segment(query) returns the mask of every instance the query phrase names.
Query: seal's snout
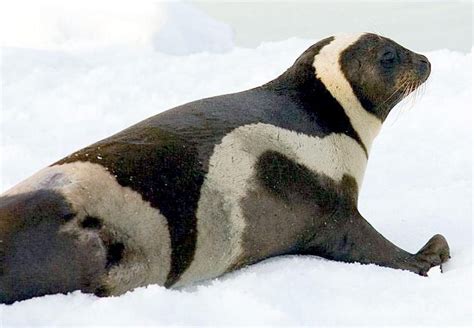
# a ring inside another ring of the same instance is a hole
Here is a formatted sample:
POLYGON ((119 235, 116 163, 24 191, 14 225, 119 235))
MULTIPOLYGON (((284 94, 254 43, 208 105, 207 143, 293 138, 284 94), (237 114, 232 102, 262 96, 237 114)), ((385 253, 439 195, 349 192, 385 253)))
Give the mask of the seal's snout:
POLYGON ((41 295, 67 292, 76 290, 91 291, 97 285, 97 281, 105 266, 105 252, 98 236, 90 236, 86 238, 68 232, 64 228, 67 223, 74 215, 64 198, 56 192, 47 190, 40 190, 27 193, 1 197, 0 202, 0 303, 9 303, 41 295))
POLYGON ((417 60, 416 58, 416 63, 418 74, 421 80, 424 81, 429 77, 431 70, 431 64, 427 58, 428 57, 426 57, 422 55, 418 55, 417 60))

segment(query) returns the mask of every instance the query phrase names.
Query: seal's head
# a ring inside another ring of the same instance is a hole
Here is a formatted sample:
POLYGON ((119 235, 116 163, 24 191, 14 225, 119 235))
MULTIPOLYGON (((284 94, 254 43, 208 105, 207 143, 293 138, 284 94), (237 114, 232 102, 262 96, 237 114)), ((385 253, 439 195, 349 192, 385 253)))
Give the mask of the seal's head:
POLYGON ((341 69, 363 107, 374 114, 382 120, 387 116, 390 110, 402 99, 421 85, 428 78, 431 68, 430 62, 425 56, 415 53, 403 47, 391 40, 374 34, 364 34, 342 52, 339 59, 341 69))
POLYGON ((389 39, 375 34, 367 33, 338 35, 324 39, 308 48, 285 73, 267 85, 286 93, 290 92, 293 98, 309 110, 314 111, 324 120, 323 125, 331 125, 333 130, 340 126, 344 119, 349 119, 351 125, 367 153, 374 138, 378 133, 383 122, 393 107, 417 88, 428 78, 431 69, 429 61, 425 56, 412 52, 389 39), (338 113, 337 108, 343 110, 345 118, 338 113))
POLYGON ((369 33, 363 34, 340 35, 322 40, 310 48, 297 60, 296 65, 309 67, 314 71, 317 77, 331 94, 347 110, 359 105, 382 121, 386 118, 392 108, 405 97, 421 85, 428 78, 431 68, 430 63, 426 57, 408 50, 390 39, 369 33))

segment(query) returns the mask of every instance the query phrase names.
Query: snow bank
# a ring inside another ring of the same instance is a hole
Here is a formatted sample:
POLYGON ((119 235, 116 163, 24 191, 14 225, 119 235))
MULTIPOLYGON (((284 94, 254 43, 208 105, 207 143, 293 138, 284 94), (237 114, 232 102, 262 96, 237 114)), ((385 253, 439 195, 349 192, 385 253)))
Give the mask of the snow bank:
MULTIPOLYGON (((344 264, 307 256, 291 256, 275 258, 214 280, 180 290, 169 290, 156 286, 141 288, 120 297, 102 299, 79 293, 43 297, 0 307, 0 324, 5 325, 174 325, 241 325, 245 324, 294 325, 469 325, 471 321, 472 259, 471 192, 471 67, 472 55, 441 50, 426 54, 432 63, 433 71, 423 95, 412 104, 409 100, 394 110, 374 144, 360 200, 361 211, 380 232, 394 242, 414 253, 435 233, 444 233, 452 249, 452 258, 441 275, 436 267, 427 279, 410 273, 370 265, 344 264)), ((1 78, 3 97, 0 121, 1 191, 69 153, 172 106, 198 98, 241 90, 263 83, 281 73, 312 42, 294 39, 283 42, 263 44, 256 49, 235 49, 225 54, 203 53, 178 57, 144 49, 129 48, 74 52, 38 51, 7 48, 3 50, 1 78)))
POLYGON ((154 49, 165 53, 177 55, 183 55, 200 52, 226 52, 233 48, 233 32, 229 26, 224 23, 215 20, 199 9, 186 3, 177 2, 164 4, 166 12, 162 26, 152 39, 154 49))
POLYGON ((52 50, 72 51, 117 46, 149 47, 164 53, 182 55, 204 51, 215 52, 229 51, 233 43, 233 34, 230 27, 209 17, 191 4, 179 2, 159 2, 151 0, 130 1, 122 0, 74 0, 67 1, 55 0, 40 1, 16 0, 2 3, 0 13, 0 38, 2 46, 52 50))

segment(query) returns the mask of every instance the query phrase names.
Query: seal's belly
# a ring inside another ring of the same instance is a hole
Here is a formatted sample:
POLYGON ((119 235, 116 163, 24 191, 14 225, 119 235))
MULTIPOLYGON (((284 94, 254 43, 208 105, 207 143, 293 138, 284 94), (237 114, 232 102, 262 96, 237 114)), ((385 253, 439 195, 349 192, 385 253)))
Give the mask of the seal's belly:
POLYGON ((322 138, 309 136, 267 124, 258 123, 240 127, 227 134, 215 148, 209 163, 209 170, 203 185, 197 211, 197 243, 193 261, 189 267, 174 286, 181 286, 193 281, 215 277, 241 264, 250 263, 269 256, 290 251, 291 246, 298 242, 296 239, 310 222, 300 218, 296 209, 292 210, 270 194, 262 187, 258 174, 257 166, 262 155, 271 152, 279 153, 298 164, 305 166, 308 170, 327 177, 336 183, 341 181, 344 175, 352 176, 360 187, 367 160, 364 150, 354 139, 343 134, 331 134, 322 138), (274 243, 260 235, 265 229, 275 230, 276 234, 269 234, 274 243), (291 214, 289 217, 281 213, 291 214), (250 258, 245 254, 253 254, 250 258))

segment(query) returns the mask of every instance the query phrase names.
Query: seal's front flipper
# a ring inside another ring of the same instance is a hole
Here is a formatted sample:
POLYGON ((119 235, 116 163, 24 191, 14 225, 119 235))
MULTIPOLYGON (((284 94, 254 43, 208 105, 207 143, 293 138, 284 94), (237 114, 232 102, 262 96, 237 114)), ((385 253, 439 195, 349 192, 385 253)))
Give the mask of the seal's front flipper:
POLYGON ((346 262, 358 262, 364 264, 376 264, 382 266, 411 271, 427 277, 427 273, 432 267, 440 265, 445 262, 450 258, 449 251, 449 247, 444 237, 440 235, 436 235, 430 239, 426 245, 416 254, 412 254, 398 247, 379 234, 359 213, 355 213, 348 218, 339 217, 334 220, 337 226, 329 226, 330 230, 316 233, 311 241, 307 243, 304 249, 304 254, 311 254, 321 256, 329 259, 346 262))
POLYGON ((443 272, 442 265, 444 263, 450 258, 450 250, 447 242, 445 238, 441 235, 437 234, 430 239, 414 256, 418 271, 417 273, 424 276, 427 276, 427 272, 434 266, 440 266, 441 272, 443 272))

